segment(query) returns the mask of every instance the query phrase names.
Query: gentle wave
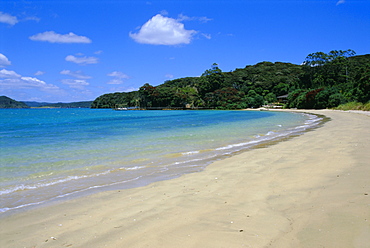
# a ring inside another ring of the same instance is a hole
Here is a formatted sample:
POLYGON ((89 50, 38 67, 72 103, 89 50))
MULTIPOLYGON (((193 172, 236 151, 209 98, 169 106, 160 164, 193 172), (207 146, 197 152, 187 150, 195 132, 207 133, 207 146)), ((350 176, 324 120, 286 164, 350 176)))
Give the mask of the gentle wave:
POLYGON ((257 139, 250 141, 241 143, 233 144, 222 147, 216 148, 216 150, 228 150, 240 147, 249 147, 253 145, 265 142, 286 136, 287 136, 291 135, 295 133, 299 133, 304 131, 315 126, 322 121, 322 118, 315 115, 305 114, 303 114, 309 118, 308 120, 304 122, 304 125, 298 126, 292 129, 289 129, 281 132, 277 131, 269 131, 264 135, 256 135, 255 138, 257 139))
POLYGON ((109 171, 111 170, 104 172, 90 175, 74 176, 68 176, 67 178, 61 179, 54 181, 46 183, 39 183, 31 185, 24 185, 22 184, 5 190, 1 190, 0 193, 0 195, 4 195, 12 193, 18 191, 22 191, 27 190, 36 189, 44 187, 52 186, 58 184, 63 183, 74 180, 78 180, 84 178, 90 178, 97 177, 101 175, 105 175, 111 172, 109 171))
POLYGON ((197 154, 201 151, 191 151, 187 152, 183 152, 182 155, 188 155, 197 154))
POLYGON ((126 183, 137 180, 141 178, 141 176, 140 176, 130 180, 103 185, 99 185, 93 186, 80 190, 75 191, 68 193, 56 196, 46 200, 35 202, 30 203, 17 206, 9 208, 8 207, 2 208, 0 208, 0 213, 4 213, 8 211, 19 209, 32 206, 35 206, 48 202, 61 198, 65 198, 65 197, 80 193, 93 189, 96 189, 111 186, 118 184, 126 183))
MULTIPOLYGON (((310 128, 317 126, 323 119, 315 115, 303 114, 307 119, 296 126, 290 126, 291 128, 284 128, 285 124, 273 124, 268 128, 258 134, 251 135, 252 139, 242 142, 235 142, 230 144, 224 145, 219 141, 213 145, 215 138, 213 136, 206 141, 214 147, 208 148, 203 145, 197 146, 198 149, 190 148, 192 143, 181 141, 180 146, 189 147, 189 151, 180 147, 173 153, 162 153, 157 155, 157 142, 162 140, 155 137, 154 135, 148 146, 150 148, 141 153, 140 146, 133 152, 126 155, 133 157, 126 160, 115 160, 114 163, 123 167, 116 167, 96 173, 86 175, 72 176, 67 176, 64 178, 54 179, 55 181, 21 184, 1 190, 0 195, 5 196, 25 192, 26 195, 38 195, 37 190, 42 190, 45 195, 46 190, 51 191, 52 186, 60 188, 67 188, 66 191, 59 191, 52 195, 48 199, 38 198, 34 198, 32 202, 20 202, 18 206, 6 205, 0 209, 0 212, 6 212, 12 210, 43 204, 49 201, 66 197, 90 190, 129 183, 139 184, 137 182, 146 178, 168 178, 186 173, 188 173, 186 168, 195 168, 188 171, 197 171, 197 168, 202 168, 212 162, 224 156, 245 150, 262 143, 300 133, 310 128), (70 184, 79 184, 84 185, 77 188, 71 188, 70 184), (89 184, 84 184, 83 180, 89 180, 89 184), (147 154, 155 157, 146 158, 147 154), (131 176, 131 178, 126 177, 126 175, 131 176), (63 187, 58 186, 62 183, 63 187), (94 186, 90 182, 95 183, 96 182, 94 186), (145 156, 146 159, 141 159, 145 156)), ((197 134, 201 137, 197 139, 195 134, 194 139, 198 142, 209 136, 201 136, 208 129, 204 129, 203 133, 197 134)), ((108 154, 103 161, 111 159, 108 154)), ((243 139, 244 135, 239 137, 239 141, 243 139)), ((279 123, 287 123, 283 121, 279 123)))
MULTIPOLYGON (((0 195, 4 195, 13 193, 18 191, 22 191, 41 188, 46 187, 52 186, 63 183, 75 180, 83 179, 88 178, 93 178, 108 174, 113 172, 116 169, 112 169, 103 172, 89 175, 73 176, 69 176, 65 178, 50 182, 46 183, 40 183, 29 185, 25 185, 23 184, 3 190, 0 190, 0 195)), ((145 168, 145 166, 136 166, 134 167, 128 167, 118 168, 121 170, 125 170, 129 171, 138 170, 145 168)))

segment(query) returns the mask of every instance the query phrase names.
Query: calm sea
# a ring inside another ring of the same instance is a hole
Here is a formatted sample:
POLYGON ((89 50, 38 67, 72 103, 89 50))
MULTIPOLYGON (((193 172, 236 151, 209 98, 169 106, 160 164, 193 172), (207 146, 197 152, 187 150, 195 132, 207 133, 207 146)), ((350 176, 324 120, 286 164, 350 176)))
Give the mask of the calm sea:
POLYGON ((305 114, 265 111, 125 111, 82 109, 0 109, 0 194, 1 200, 0 213, 37 205, 68 197, 91 193, 101 190, 119 189, 142 186, 154 181, 170 179, 188 173, 200 171, 211 162, 250 148, 257 144, 299 133, 320 123, 320 117, 305 114))

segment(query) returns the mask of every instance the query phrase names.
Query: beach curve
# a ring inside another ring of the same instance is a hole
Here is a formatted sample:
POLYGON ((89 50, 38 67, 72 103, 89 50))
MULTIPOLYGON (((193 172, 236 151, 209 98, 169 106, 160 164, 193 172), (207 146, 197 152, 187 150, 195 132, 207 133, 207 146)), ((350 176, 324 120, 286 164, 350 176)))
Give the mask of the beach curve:
POLYGON ((332 119, 322 127, 269 147, 251 150, 214 163, 201 172, 183 175, 179 178, 154 183, 145 187, 105 192, 27 211, 1 219, 0 247, 322 247, 367 247, 370 242, 370 186, 368 180, 370 173, 369 163, 370 159, 368 151, 370 136, 368 129, 370 122, 369 116, 356 113, 325 110, 308 110, 304 112, 324 115, 332 119))

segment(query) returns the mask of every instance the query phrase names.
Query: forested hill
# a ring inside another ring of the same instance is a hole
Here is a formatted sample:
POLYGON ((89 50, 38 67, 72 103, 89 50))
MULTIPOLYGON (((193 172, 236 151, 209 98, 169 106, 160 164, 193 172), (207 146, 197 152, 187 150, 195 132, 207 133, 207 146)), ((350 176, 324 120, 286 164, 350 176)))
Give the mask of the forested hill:
POLYGON ((5 96, 0 96, 0 108, 28 108, 30 107, 21 102, 19 102, 15 100, 5 96))
POLYGON ((125 93, 112 93, 99 96, 92 104, 92 108, 138 107, 143 108, 169 107, 176 108, 203 108, 226 109, 240 109, 250 107, 259 107, 265 104, 276 103, 278 97, 285 107, 294 108, 321 108, 334 107, 343 103, 355 101, 365 103, 370 100, 370 54, 355 56, 353 50, 339 51, 334 50, 327 54, 320 52, 309 54, 301 65, 278 62, 263 62, 230 72, 222 72, 216 63, 199 77, 188 77, 167 81, 155 87, 149 84, 145 84, 137 91, 125 93))
POLYGON ((72 102, 70 103, 50 103, 44 102, 24 101, 17 101, 8 97, 4 96, 0 96, 0 108, 52 108, 90 108, 93 101, 72 102))
POLYGON ((66 108, 91 108, 91 105, 93 101, 82 101, 80 102, 62 103, 60 103, 48 104, 47 107, 66 108))
POLYGON ((83 101, 79 102, 63 103, 55 103, 37 102, 25 101, 24 103, 31 107, 36 107, 55 108, 90 108, 93 101, 83 101))

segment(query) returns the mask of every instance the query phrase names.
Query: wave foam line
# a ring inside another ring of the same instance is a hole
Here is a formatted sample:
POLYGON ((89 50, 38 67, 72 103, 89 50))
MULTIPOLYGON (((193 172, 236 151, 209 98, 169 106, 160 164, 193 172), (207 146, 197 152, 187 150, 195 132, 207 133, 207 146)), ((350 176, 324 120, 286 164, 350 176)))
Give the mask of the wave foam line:
POLYGON ((112 171, 110 170, 104 172, 90 175, 76 176, 69 176, 66 178, 57 180, 52 182, 46 183, 40 183, 32 185, 23 185, 25 184, 18 185, 9 189, 3 190, 0 191, 0 195, 3 195, 10 194, 17 191, 21 191, 35 189, 51 186, 62 183, 74 180, 76 180, 84 178, 89 178, 104 175, 108 174, 112 171))
POLYGON ((62 198, 87 191, 92 189, 96 189, 106 187, 129 182, 140 179, 143 176, 139 176, 137 177, 129 180, 117 182, 109 184, 92 186, 87 188, 60 195, 50 198, 46 200, 37 202, 29 203, 13 207, 9 208, 8 207, 2 208, 0 208, 0 213, 4 213, 8 211, 19 209, 27 207, 39 205, 44 203, 52 201, 57 199, 62 198))

